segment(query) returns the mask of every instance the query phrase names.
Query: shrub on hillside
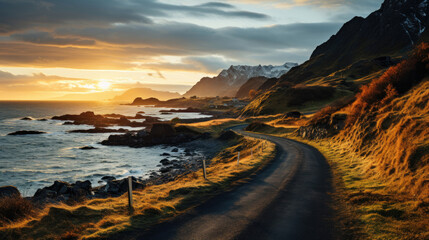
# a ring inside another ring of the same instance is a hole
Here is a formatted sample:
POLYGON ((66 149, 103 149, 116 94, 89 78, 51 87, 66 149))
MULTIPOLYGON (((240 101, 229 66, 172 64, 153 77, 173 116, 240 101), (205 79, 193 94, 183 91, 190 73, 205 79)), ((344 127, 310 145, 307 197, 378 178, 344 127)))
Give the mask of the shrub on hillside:
POLYGON ((397 65, 389 68, 382 76, 374 80, 368 85, 363 86, 361 92, 357 95, 356 100, 353 104, 350 111, 350 115, 348 119, 348 125, 355 123, 359 116, 366 112, 371 108, 379 108, 391 100, 394 96, 403 94, 421 81, 427 73, 429 69, 429 43, 422 43, 416 48, 411 56, 397 65))
POLYGON ((423 43, 416 48, 409 58, 390 68, 380 77, 373 80, 369 85, 364 86, 349 109, 349 115, 345 129, 336 136, 336 140, 345 144, 347 151, 358 153, 363 159, 361 163, 365 172, 372 176, 377 177, 385 181, 390 190, 397 190, 416 198, 429 199, 429 193, 429 146, 429 62, 429 44, 423 43))
POLYGON ((257 95, 257 91, 253 89, 252 88, 249 92, 249 97, 252 101, 257 95))
POLYGON ((11 197, 6 197, 0 198, 0 226, 4 225, 6 223, 16 221, 25 217, 33 213, 34 209, 33 205, 30 201, 19 196, 13 196, 11 197))

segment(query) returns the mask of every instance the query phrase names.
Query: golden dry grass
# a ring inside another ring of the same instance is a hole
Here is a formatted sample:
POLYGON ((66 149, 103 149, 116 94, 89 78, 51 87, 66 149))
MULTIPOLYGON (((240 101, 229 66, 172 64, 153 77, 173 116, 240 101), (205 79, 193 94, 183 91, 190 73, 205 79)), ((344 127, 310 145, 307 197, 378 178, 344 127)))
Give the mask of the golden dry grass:
POLYGON ((340 133, 333 141, 338 141, 346 144, 345 148, 361 155, 363 160, 361 162, 364 170, 367 175, 384 179, 391 188, 421 199, 429 199, 429 82, 427 78, 423 82, 401 97, 396 98, 374 113, 368 114, 359 121, 340 133))
POLYGON ((29 200, 25 199, 20 196, 9 196, 11 197, 6 197, 0 198, 0 227, 4 226, 11 222, 19 220, 34 213, 35 210, 33 205, 29 200))
POLYGON ((37 215, 20 222, 11 224, 5 227, 0 228, 0 239, 97 239, 117 234, 123 231, 131 231, 136 228, 141 229, 148 228, 154 224, 173 217, 201 203, 208 198, 228 189, 247 178, 274 157, 275 145, 269 142, 246 137, 237 144, 224 150, 212 159, 207 169, 208 180, 204 180, 202 171, 194 172, 178 177, 174 181, 159 185, 149 186, 140 191, 133 191, 134 205, 134 214, 129 214, 127 194, 116 198, 99 199, 89 200, 74 206, 70 206, 63 204, 47 206, 37 215), (267 146, 263 152, 254 151, 254 156, 250 157, 250 149, 259 147, 264 141, 267 146), (240 151, 240 165, 237 166, 236 151, 240 151))
MULTIPOLYGON (((333 195, 336 201, 335 207, 338 214, 338 225, 342 230, 342 239, 429 239, 429 200, 428 196, 429 186, 428 146, 429 142, 429 83, 426 79, 405 94, 394 99, 376 112, 370 114, 360 122, 343 131, 337 136, 320 140, 308 140, 297 137, 293 134, 285 132, 283 128, 264 128, 260 132, 283 137, 287 137, 310 144, 320 150, 328 161, 333 171, 336 191, 333 195)), ((276 120, 265 123, 276 127, 276 120)), ((347 107, 340 112, 348 112, 347 107)))
POLYGON ((383 239, 429 239, 429 223, 428 219, 429 209, 429 200, 419 199, 399 191, 390 185, 392 184, 379 176, 372 174, 368 174, 366 164, 370 163, 369 156, 362 156, 359 152, 351 151, 350 147, 350 143, 341 141, 331 138, 315 140, 309 140, 298 137, 292 133, 285 133, 281 130, 277 131, 270 130, 264 133, 282 137, 286 137, 309 144, 316 148, 324 155, 331 167, 334 178, 334 185, 335 191, 332 195, 335 203, 333 206, 336 211, 337 226, 340 230, 340 239, 366 239, 364 240, 383 239))
POLYGON ((297 140, 304 142, 317 148, 325 156, 329 163, 334 174, 334 182, 336 190, 334 196, 336 202, 335 207, 337 211, 338 226, 342 229, 342 239, 429 239, 429 223, 428 219, 429 207, 428 201, 414 198, 405 193, 400 193, 391 188, 389 183, 375 176, 369 176, 366 172, 366 167, 364 163, 369 160, 359 154, 349 150, 350 146, 346 143, 334 141, 332 139, 314 140, 311 141, 295 137, 291 137, 297 140))

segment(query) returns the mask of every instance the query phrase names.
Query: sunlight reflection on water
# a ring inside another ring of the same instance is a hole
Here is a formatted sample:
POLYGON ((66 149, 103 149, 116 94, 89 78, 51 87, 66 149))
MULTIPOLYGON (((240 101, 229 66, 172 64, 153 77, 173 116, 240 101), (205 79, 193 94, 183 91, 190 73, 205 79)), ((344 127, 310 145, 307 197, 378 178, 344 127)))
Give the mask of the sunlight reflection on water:
MULTIPOLYGON (((62 125, 62 122, 52 120, 42 121, 24 121, 19 118, 30 116, 36 119, 43 118, 48 119, 54 115, 73 114, 78 114, 85 111, 93 111, 97 114, 103 114, 114 113, 133 116, 139 111, 143 111, 154 116, 167 120, 177 117, 184 118, 193 118, 210 117, 194 113, 174 113, 170 115, 163 115, 158 112, 163 108, 127 106, 108 103, 86 102, 0 102, 0 186, 7 185, 16 185, 25 196, 33 195, 37 189, 52 184, 56 179, 71 182, 79 180, 90 180, 95 186, 102 176, 110 175, 118 178, 130 175, 139 176, 145 176, 149 171, 158 169, 159 161, 163 158, 160 154, 166 152, 171 153, 172 147, 166 147, 159 146, 147 148, 136 148, 103 146, 98 143, 107 138, 111 133, 100 134, 66 133, 70 130, 92 128, 92 126, 86 126, 62 125), (47 132, 47 134, 40 135, 8 136, 6 134, 21 130, 34 130, 47 132), (89 145, 98 149, 84 151, 78 148, 89 145)), ((179 157, 183 152, 183 148, 177 153, 172 153, 173 157, 179 157)), ((142 129, 127 127, 115 127, 113 128, 142 129)))

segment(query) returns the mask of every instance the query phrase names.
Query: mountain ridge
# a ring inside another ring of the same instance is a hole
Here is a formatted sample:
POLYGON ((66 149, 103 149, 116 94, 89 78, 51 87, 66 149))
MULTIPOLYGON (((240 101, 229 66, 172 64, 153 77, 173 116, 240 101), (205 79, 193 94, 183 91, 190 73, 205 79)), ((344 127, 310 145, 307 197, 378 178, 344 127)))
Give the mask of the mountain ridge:
POLYGON ((428 0, 404 0, 400 1, 386 0, 379 9, 366 17, 354 17, 343 25, 340 30, 327 41, 318 46, 313 52, 309 60, 298 66, 281 76, 275 85, 260 95, 242 111, 242 115, 254 115, 262 112, 274 114, 282 112, 289 107, 281 104, 274 110, 266 104, 273 101, 269 100, 274 98, 276 103, 284 103, 283 99, 288 97, 283 95, 287 89, 299 84, 304 86, 309 85, 330 86, 335 87, 337 91, 348 91, 355 92, 359 90, 359 86, 366 83, 374 77, 379 76, 389 67, 398 63, 401 58, 406 57, 411 49, 417 44, 422 41, 428 40, 429 10, 428 0), (270 108, 268 112, 262 108, 270 108))
POLYGON ((280 82, 289 81, 297 83, 304 82, 316 76, 326 75, 331 73, 336 70, 342 69, 355 62, 364 59, 369 60, 380 57, 385 56, 395 57, 402 56, 412 49, 426 30, 429 20, 426 13, 429 12, 429 5, 427 0, 410 0, 400 1, 386 0, 378 10, 372 13, 367 18, 359 17, 354 17, 343 25, 340 30, 327 41, 318 46, 313 52, 309 60, 295 69, 280 77, 280 82))
POLYGON ((270 78, 275 77, 279 77, 290 70, 292 68, 297 66, 297 63, 290 63, 288 62, 279 66, 267 65, 263 66, 261 65, 255 66, 241 65, 231 66, 227 69, 222 70, 216 77, 204 77, 192 87, 189 91, 183 95, 187 97, 194 96, 206 97, 225 96, 233 97, 242 85, 246 83, 251 77, 265 77, 270 78))

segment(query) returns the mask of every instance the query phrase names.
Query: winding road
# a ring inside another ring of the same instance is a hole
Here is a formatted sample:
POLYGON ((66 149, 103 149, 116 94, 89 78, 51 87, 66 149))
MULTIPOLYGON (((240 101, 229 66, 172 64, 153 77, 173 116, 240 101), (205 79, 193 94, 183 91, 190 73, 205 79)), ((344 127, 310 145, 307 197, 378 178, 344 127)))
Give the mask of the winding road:
POLYGON ((335 239, 332 203, 330 193, 332 189, 332 180, 330 169, 324 157, 313 147, 288 139, 265 135, 245 132, 235 128, 241 134, 253 137, 263 137, 277 145, 277 153, 274 160, 248 182, 237 187, 232 191, 220 194, 188 212, 169 221, 159 224, 148 231, 139 233, 136 239, 245 239, 295 239, 299 240, 312 239, 335 239))

